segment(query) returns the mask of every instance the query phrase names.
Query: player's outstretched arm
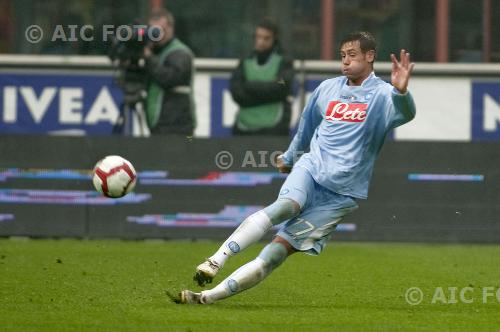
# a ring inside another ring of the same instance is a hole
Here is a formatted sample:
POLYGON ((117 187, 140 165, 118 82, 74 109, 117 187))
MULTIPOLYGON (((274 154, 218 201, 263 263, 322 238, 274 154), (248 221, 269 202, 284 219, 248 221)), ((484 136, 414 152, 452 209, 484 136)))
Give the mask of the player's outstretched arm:
POLYGON ((416 116, 416 109, 415 104, 411 95, 408 91, 408 85, 411 74, 415 64, 410 62, 410 54, 403 49, 400 51, 400 62, 393 53, 391 55, 392 65, 391 82, 393 87, 392 96, 393 106, 389 112, 389 127, 394 128, 410 121, 416 116))
POLYGON ((391 80, 391 84, 402 94, 406 93, 411 73, 414 67, 414 63, 410 63, 410 54, 403 49, 400 52, 400 62, 393 53, 391 55, 392 65, 391 80))
POLYGON ((314 91, 302 113, 299 123, 297 132, 294 137, 287 150, 276 160, 279 171, 283 173, 290 172, 291 169, 298 156, 305 152, 308 149, 314 132, 322 120, 321 112, 318 111, 316 102, 317 103, 320 87, 319 87, 314 91))

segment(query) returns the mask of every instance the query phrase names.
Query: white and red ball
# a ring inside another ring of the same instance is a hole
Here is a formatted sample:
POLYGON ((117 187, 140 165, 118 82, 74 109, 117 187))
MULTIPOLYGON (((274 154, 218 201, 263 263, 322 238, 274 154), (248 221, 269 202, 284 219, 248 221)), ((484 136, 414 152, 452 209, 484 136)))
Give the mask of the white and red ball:
POLYGON ((136 172, 132 164, 127 160, 119 156, 111 155, 104 158, 96 163, 93 172, 93 182, 95 189, 104 195, 111 198, 118 198, 124 196, 134 189, 137 177, 136 172))

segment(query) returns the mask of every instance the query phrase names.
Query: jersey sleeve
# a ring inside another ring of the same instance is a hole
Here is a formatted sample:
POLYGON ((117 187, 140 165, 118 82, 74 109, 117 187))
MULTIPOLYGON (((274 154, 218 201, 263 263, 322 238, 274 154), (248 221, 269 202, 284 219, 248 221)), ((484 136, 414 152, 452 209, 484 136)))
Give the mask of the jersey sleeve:
POLYGON ((416 113, 416 107, 412 96, 408 90, 405 94, 401 94, 394 88, 392 88, 390 99, 390 102, 388 106, 387 123, 389 128, 394 128, 402 125, 410 121, 415 117, 416 113))
POLYGON ((321 86, 314 91, 302 113, 299 123, 297 132, 294 137, 287 150, 283 155, 283 159, 286 165, 293 166, 296 158, 297 157, 308 149, 310 144, 311 139, 316 129, 321 122, 322 118, 321 113, 317 106, 317 102, 321 86))

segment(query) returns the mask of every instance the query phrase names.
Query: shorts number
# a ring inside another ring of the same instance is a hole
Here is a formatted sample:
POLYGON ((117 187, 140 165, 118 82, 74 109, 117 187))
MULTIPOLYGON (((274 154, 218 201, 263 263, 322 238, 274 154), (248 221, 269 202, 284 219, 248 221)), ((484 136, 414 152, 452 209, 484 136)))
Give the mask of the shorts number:
POLYGON ((305 229, 299 231, 293 234, 296 236, 296 237, 314 230, 315 227, 310 222, 306 220, 301 218, 297 218, 298 222, 294 225, 294 227, 298 226, 300 228, 305 227, 305 229), (304 224, 303 226, 299 226, 300 225, 301 225, 304 224))

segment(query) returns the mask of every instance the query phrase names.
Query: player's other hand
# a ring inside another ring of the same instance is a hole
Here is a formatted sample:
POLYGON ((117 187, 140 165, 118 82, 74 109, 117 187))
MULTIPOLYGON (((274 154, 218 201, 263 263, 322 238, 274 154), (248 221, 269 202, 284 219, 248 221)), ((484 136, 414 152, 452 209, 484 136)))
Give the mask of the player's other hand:
POLYGON ((391 80, 391 84, 402 94, 406 93, 410 76, 415 64, 410 62, 410 54, 403 49, 400 52, 400 62, 393 53, 391 54, 392 66, 391 80))
POLYGON ((284 156, 280 155, 276 157, 276 166, 278 169, 280 173, 290 173, 292 168, 291 166, 286 165, 283 159, 283 157, 284 156))

